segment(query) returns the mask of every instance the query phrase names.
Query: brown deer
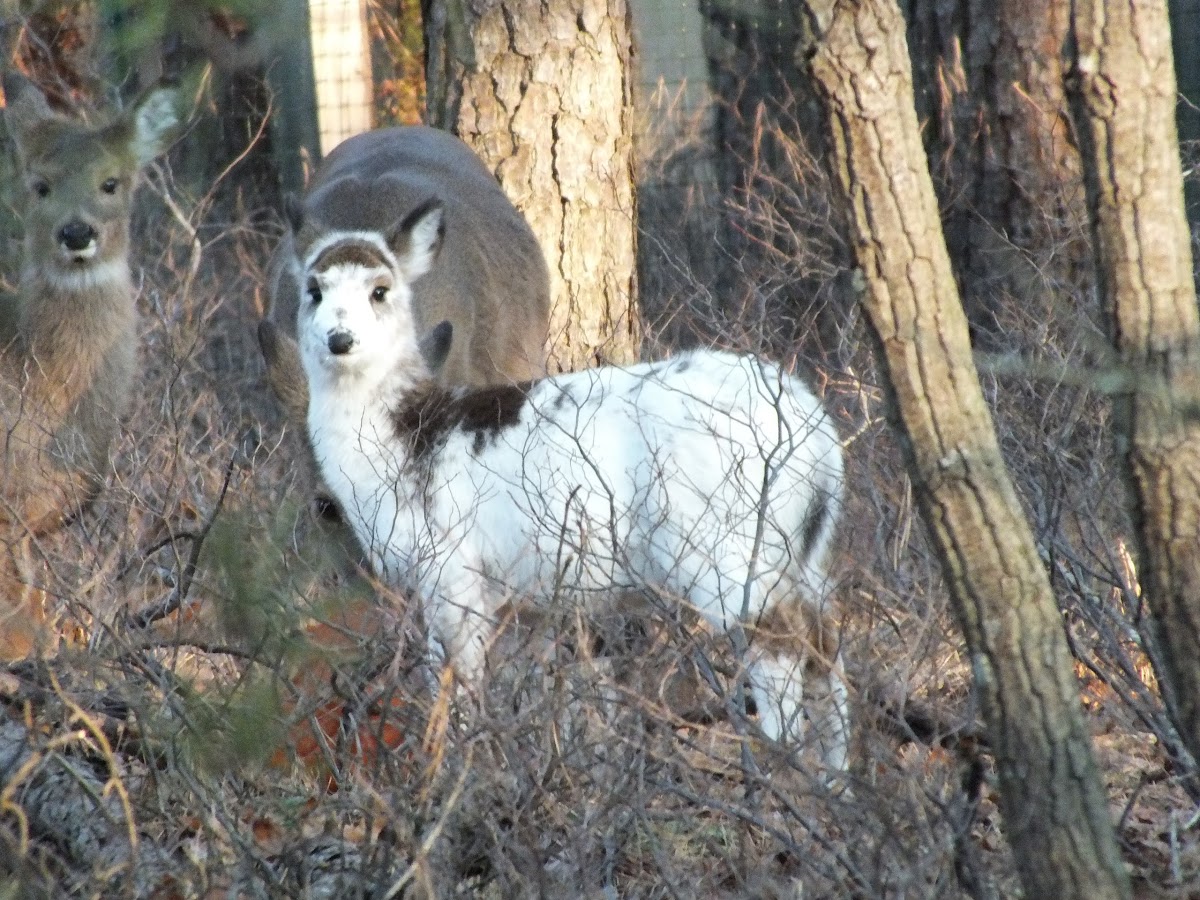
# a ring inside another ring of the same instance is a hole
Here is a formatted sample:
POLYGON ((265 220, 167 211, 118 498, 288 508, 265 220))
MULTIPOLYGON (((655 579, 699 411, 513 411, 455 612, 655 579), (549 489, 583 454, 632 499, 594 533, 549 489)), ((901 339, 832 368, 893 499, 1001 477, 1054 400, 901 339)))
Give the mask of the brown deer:
POLYGON ((396 241, 405 218, 427 200, 437 200, 444 210, 444 244, 433 268, 412 286, 412 310, 420 334, 446 320, 454 326, 455 343, 438 379, 445 386, 481 386, 525 380, 544 374, 550 303, 548 271, 541 250, 529 225, 505 195, 493 175, 466 144, 449 133, 424 126, 379 129, 345 140, 319 165, 302 204, 289 203, 291 230, 278 247, 273 263, 270 319, 278 330, 260 332, 269 383, 296 426, 302 427, 308 410, 307 387, 294 340, 297 310, 315 271, 355 265, 354 247, 396 241))
POLYGON ((37 640, 36 610, 25 609, 16 568, 16 548, 26 536, 50 533, 75 516, 101 489, 110 466, 109 451, 134 383, 138 335, 135 290, 129 262, 131 208, 139 171, 168 147, 183 125, 181 88, 160 84, 123 112, 92 122, 55 112, 37 86, 12 72, 4 77, 5 121, 14 140, 27 195, 23 210, 24 248, 18 292, 0 297, 0 543, 0 656, 10 659, 30 652, 37 640))

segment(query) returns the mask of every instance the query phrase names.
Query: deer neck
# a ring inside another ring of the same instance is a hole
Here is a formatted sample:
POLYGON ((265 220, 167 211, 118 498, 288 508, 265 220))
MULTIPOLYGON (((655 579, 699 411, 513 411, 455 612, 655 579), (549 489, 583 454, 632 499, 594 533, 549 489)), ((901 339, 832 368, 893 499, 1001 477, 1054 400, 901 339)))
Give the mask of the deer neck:
POLYGON ((38 386, 45 397, 70 404, 89 388, 97 373, 119 348, 133 346, 138 338, 132 277, 126 260, 117 258, 75 271, 46 271, 27 267, 23 274, 16 318, 16 339, 13 347, 20 355, 28 379, 27 388, 38 386))
POLYGON ((335 494, 352 488, 369 493, 379 490, 395 491, 398 487, 398 475, 408 466, 409 446, 397 432, 393 412, 401 399, 428 381, 398 370, 381 383, 369 384, 352 377, 312 381, 308 420, 309 434, 317 460, 335 494))

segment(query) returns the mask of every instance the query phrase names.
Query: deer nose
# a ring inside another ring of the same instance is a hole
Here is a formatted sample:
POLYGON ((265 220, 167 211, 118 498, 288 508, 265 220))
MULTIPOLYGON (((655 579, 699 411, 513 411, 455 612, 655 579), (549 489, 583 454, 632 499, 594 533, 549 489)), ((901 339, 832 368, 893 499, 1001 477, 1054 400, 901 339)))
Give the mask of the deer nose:
POLYGON ((355 342, 353 335, 348 332, 342 331, 338 331, 330 334, 327 341, 330 352, 335 355, 343 355, 349 352, 355 342))
POLYGON ((69 251, 81 251, 87 249, 92 243, 96 236, 96 230, 89 224, 78 220, 67 223, 59 230, 59 240, 69 251))

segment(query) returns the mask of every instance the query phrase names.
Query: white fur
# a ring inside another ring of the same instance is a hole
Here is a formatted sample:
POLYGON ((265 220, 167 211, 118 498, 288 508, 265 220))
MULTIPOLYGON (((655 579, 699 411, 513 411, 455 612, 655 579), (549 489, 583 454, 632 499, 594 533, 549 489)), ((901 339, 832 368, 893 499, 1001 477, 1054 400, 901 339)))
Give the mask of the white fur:
POLYGON ((347 377, 354 375, 373 383, 381 381, 396 362, 392 351, 392 335, 398 327, 412 331, 414 327, 411 311, 411 282, 426 272, 433 259, 426 249, 401 263, 380 235, 373 232, 334 232, 316 241, 304 261, 304 273, 299 280, 301 316, 306 318, 307 328, 298 332, 309 382, 319 376, 310 363, 320 363, 321 369, 332 364, 327 339, 338 330, 355 335, 355 344, 351 352, 338 359, 339 370, 347 377), (343 264, 318 272, 312 270, 313 263, 327 250, 344 240, 369 243, 379 251, 389 265, 383 267, 343 264), (385 286, 390 293, 386 304, 374 304, 369 296, 376 286, 385 286), (308 279, 314 280, 322 291, 322 301, 314 306, 308 296, 308 279), (400 325, 390 324, 396 317, 403 320, 400 325))
MULTIPOLYGON (((651 590, 682 599, 721 628, 754 621, 777 602, 822 603, 825 591, 824 560, 841 500, 843 464, 836 432, 809 389, 773 363, 721 351, 696 351, 667 361, 596 369, 544 379, 531 387, 517 423, 494 434, 456 430, 427 457, 428 466, 415 465, 393 425, 392 411, 431 378, 418 345, 400 260, 389 302, 371 303, 368 288, 379 275, 351 265, 330 271, 321 304, 301 303, 297 327, 310 388, 309 433, 322 476, 342 506, 380 576, 417 594, 433 636, 467 682, 478 676, 487 639, 499 608, 514 596, 543 603, 611 597, 625 590, 651 590), (823 501, 830 511, 802 556, 806 518, 823 501), (339 329, 354 335, 353 349, 343 356, 328 352, 328 336, 339 329)), ((748 669, 764 732, 776 739, 802 737, 803 661, 807 650, 798 643, 793 652, 752 654, 748 669)), ((846 691, 838 661, 833 661, 828 686, 836 721, 822 723, 825 764, 839 770, 846 762, 846 691)))
POLYGON ((132 278, 128 261, 125 257, 118 257, 98 264, 69 269, 45 269, 29 268, 25 276, 29 281, 40 280, 54 290, 64 292, 83 292, 101 289, 114 288, 132 292, 132 278))
POLYGON ((84 248, 77 250, 70 249, 65 245, 60 245, 60 249, 64 258, 69 262, 80 261, 85 261, 95 257, 98 251, 98 245, 94 238, 84 248))

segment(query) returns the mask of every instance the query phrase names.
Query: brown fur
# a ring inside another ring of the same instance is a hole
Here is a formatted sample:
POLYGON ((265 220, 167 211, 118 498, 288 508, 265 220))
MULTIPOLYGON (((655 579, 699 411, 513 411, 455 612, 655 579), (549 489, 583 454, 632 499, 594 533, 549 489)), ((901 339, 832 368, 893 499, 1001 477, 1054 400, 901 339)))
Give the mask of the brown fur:
POLYGON ((801 535, 801 544, 799 550, 799 558, 806 559, 812 555, 815 544, 819 536, 828 526, 830 518, 834 515, 831 505, 831 498, 823 492, 819 492, 817 496, 805 515, 801 535))
MULTIPOLYGON (((317 239, 335 229, 376 231, 386 238, 403 218, 425 200, 436 198, 444 208, 445 239, 434 268, 414 285, 413 309, 420 336, 444 320, 454 325, 454 343, 437 380, 444 386, 482 386, 525 381, 545 374, 544 348, 549 326, 549 278, 542 252, 528 224, 503 193, 493 176, 465 144, 444 131, 423 127, 385 128, 348 139, 325 159, 312 180, 294 229, 279 245, 272 264, 272 299, 269 317, 289 338, 294 336, 301 285, 296 280, 297 261, 317 239)), ((292 340, 280 340, 267 360, 269 382, 294 422, 302 423, 307 407, 307 392, 296 346, 292 340)))
POLYGON ((473 434, 475 439, 475 453, 480 452, 487 441, 518 422, 526 401, 531 381, 515 385, 499 385, 483 388, 451 391, 431 384, 424 390, 407 397, 403 405, 393 411, 393 421, 397 436, 408 445, 414 463, 418 464, 443 443, 452 432, 457 431, 473 434))
POLYGON ((88 125, 53 112, 40 92, 28 82, 12 75, 5 77, 6 121, 16 142, 29 194, 24 216, 25 238, 19 293, 3 298, 4 343, 0 351, 0 556, 0 657, 12 658, 33 649, 36 611, 25 607, 29 592, 14 563, 25 538, 54 531, 79 512, 102 488, 109 465, 108 452, 130 394, 136 366, 137 320, 128 256, 132 196, 139 168, 166 146, 179 124, 174 90, 161 88, 148 94, 131 110, 100 125, 88 125), (63 235, 72 228, 90 234, 90 257, 71 256, 63 235))
POLYGON ((321 271, 341 265, 355 264, 367 267, 378 266, 384 263, 383 257, 377 247, 369 243, 363 242, 348 241, 336 245, 321 253, 314 262, 313 266, 314 270, 321 271))
POLYGON ((798 597, 790 601, 784 600, 770 606, 758 620, 746 628, 751 634, 754 647, 767 653, 794 653, 801 647, 805 663, 805 676, 826 677, 837 662, 840 648, 835 630, 818 611, 798 597))

